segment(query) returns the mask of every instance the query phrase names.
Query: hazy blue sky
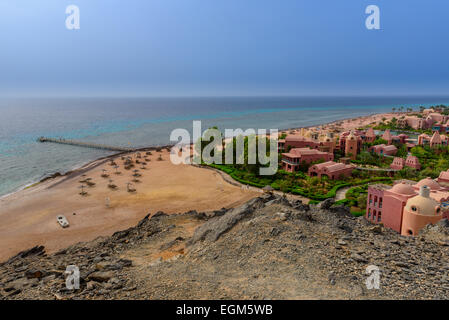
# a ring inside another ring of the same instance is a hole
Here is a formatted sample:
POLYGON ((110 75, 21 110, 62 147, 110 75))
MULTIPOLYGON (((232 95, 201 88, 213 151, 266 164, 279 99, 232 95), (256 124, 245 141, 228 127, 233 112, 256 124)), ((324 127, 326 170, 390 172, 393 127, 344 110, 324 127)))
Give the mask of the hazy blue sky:
POLYGON ((441 0, 183 0, 0 0, 0 95, 139 95, 143 96, 190 95, 269 95, 364 94, 449 94, 449 1, 441 0), (370 4, 379 5, 381 12, 381 30, 375 31, 365 29, 365 7, 370 4), (67 30, 65 26, 65 7, 71 3, 80 7, 81 30, 67 30))

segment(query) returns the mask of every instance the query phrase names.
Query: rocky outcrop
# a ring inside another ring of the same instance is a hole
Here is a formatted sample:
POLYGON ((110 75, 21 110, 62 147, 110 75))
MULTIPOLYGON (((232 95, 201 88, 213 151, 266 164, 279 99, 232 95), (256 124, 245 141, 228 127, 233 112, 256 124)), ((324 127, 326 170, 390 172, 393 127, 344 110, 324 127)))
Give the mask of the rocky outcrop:
POLYGON ((255 299, 445 299, 449 296, 448 261, 449 248, 448 221, 444 220, 433 226, 428 226, 416 237, 404 237, 379 225, 372 225, 362 217, 356 218, 351 215, 348 208, 326 201, 317 205, 308 205, 276 196, 264 195, 237 208, 203 212, 190 211, 182 214, 166 214, 162 212, 147 216, 134 227, 85 243, 80 243, 50 255, 45 254, 45 248, 39 246, 22 252, 0 265, 0 299, 255 299), (70 289, 66 286, 67 266, 79 267, 80 277, 80 289, 70 289), (367 267, 374 267, 380 271, 380 288, 371 290, 366 287, 367 267))

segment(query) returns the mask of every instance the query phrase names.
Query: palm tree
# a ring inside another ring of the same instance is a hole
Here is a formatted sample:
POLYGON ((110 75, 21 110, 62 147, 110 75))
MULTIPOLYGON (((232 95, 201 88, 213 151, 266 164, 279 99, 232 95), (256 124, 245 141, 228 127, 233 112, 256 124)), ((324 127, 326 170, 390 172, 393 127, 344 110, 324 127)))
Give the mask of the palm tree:
POLYGON ((394 106, 392 109, 393 114, 394 112, 395 114, 396 109, 394 106))

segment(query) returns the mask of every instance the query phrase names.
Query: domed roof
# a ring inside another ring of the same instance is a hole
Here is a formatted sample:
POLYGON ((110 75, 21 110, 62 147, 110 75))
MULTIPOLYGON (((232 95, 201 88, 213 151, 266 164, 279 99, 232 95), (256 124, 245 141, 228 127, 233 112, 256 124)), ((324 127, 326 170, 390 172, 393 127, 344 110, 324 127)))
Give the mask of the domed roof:
POLYGON ((350 131, 349 136, 348 134, 347 138, 352 140, 356 139, 356 137, 353 131, 350 131))
POLYGON ((423 179, 416 184, 417 187, 427 186, 432 190, 437 190, 441 189, 441 186, 434 180, 429 177, 428 177, 424 179, 423 179))
MULTIPOLYGON (((411 198, 407 201, 405 208, 407 211, 415 213, 422 215, 435 215, 437 214, 437 210, 439 207, 439 203, 435 200, 429 197, 426 197, 419 195, 416 196, 411 198)), ((439 210, 438 213, 439 215, 439 210)))
POLYGON ((405 195, 411 195, 416 193, 411 185, 404 182, 403 182, 395 185, 391 190, 393 192, 405 195))

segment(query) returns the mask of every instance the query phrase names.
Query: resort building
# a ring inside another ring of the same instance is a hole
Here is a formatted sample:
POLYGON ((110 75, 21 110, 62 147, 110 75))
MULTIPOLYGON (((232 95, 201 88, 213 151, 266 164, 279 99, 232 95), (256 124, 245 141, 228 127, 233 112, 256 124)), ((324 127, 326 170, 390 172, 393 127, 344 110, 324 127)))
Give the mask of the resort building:
POLYGON ((380 144, 381 145, 376 145, 369 148, 369 151, 373 153, 375 153, 379 155, 392 156, 396 155, 397 151, 397 149, 394 145, 390 145, 380 144))
POLYGON ((324 152, 328 152, 333 153, 335 149, 336 145, 335 139, 329 134, 325 136, 319 137, 317 132, 308 132, 304 134, 307 136, 297 135, 289 135, 284 139, 278 140, 278 151, 282 152, 287 151, 292 148, 306 148, 317 149, 324 152))
POLYGON ((388 145, 390 145, 392 143, 393 139, 391 134, 390 129, 386 129, 382 136, 383 141, 384 140, 387 141, 388 145))
POLYGON ((390 169, 401 170, 406 166, 414 169, 419 170, 421 169, 421 164, 420 166, 419 160, 416 156, 408 155, 406 159, 398 157, 395 157, 391 165, 390 164, 390 169))
POLYGON ((431 129, 433 130, 431 131, 436 131, 440 133, 449 133, 449 120, 444 123, 439 122, 434 124, 433 125, 431 129))
POLYGON ((395 157, 393 160, 392 164, 390 166, 391 169, 398 170, 402 170, 404 168, 405 164, 405 159, 399 157, 395 157))
POLYGON ((367 142, 371 143, 375 141, 376 139, 376 135, 373 128, 369 127, 365 134, 365 142, 367 142))
POLYGON ((372 185, 368 187, 368 194, 366 215, 365 218, 374 223, 382 223, 385 227, 390 228, 404 235, 416 235, 426 224, 435 223, 444 218, 449 218, 449 190, 430 178, 426 178, 417 183, 410 181, 403 181, 396 184, 392 187, 382 184, 372 185))
POLYGON ((318 142, 308 138, 298 135, 289 135, 284 139, 280 139, 278 142, 278 150, 282 152, 283 151, 287 151, 292 148, 303 148, 307 147, 313 149, 317 149, 319 145, 319 143, 318 142))
POLYGON ((362 133, 359 131, 353 131, 349 132, 345 132, 341 134, 339 141, 339 146, 341 151, 343 151, 345 155, 353 160, 355 160, 357 156, 361 149, 363 140, 362 137, 362 133))
POLYGON ((444 186, 449 187, 449 170, 445 171, 442 171, 440 174, 438 179, 437 180, 440 185, 444 186))
POLYGON ((392 138, 392 143, 402 144, 406 143, 406 141, 409 137, 408 135, 404 134, 401 134, 397 135, 393 135, 392 138))
POLYGON ((403 128, 409 127, 416 130, 425 129, 427 124, 425 121, 425 119, 417 117, 418 116, 407 116, 407 117, 400 119, 398 119, 398 127, 403 128))
POLYGON ((408 155, 406 159, 405 164, 406 166, 414 169, 419 170, 421 169, 421 165, 419 161, 418 157, 410 155, 408 155))
POLYGON ((443 135, 440 135, 438 131, 435 131, 431 138, 428 134, 422 134, 418 136, 418 145, 422 146, 429 145, 430 147, 434 147, 448 144, 448 140, 447 136, 443 135))
POLYGON ((310 163, 320 161, 331 161, 334 159, 334 155, 332 153, 324 152, 315 149, 305 148, 293 148, 287 153, 282 153, 282 169, 289 172, 293 172, 298 171, 301 164, 304 163, 310 163))
POLYGON ((423 112, 425 117, 411 116, 406 117, 402 119, 398 119, 398 126, 403 128, 410 127, 416 130, 425 129, 431 129, 434 131, 445 132, 449 132, 448 125, 449 116, 443 115, 436 112, 432 112, 423 112))
POLYGON ((312 177, 327 177, 333 180, 351 176, 354 166, 336 162, 332 161, 316 164, 310 167, 308 171, 308 175, 312 177))

